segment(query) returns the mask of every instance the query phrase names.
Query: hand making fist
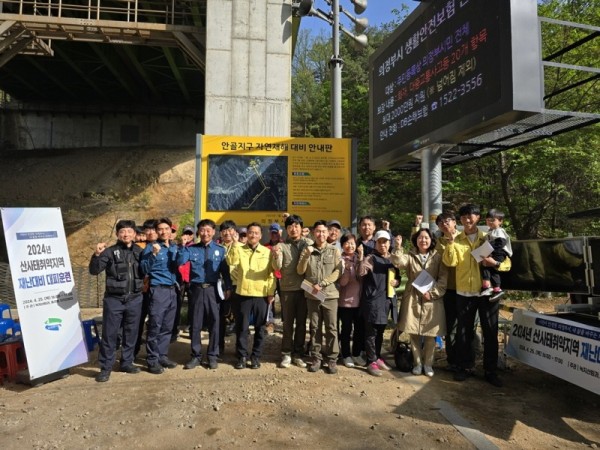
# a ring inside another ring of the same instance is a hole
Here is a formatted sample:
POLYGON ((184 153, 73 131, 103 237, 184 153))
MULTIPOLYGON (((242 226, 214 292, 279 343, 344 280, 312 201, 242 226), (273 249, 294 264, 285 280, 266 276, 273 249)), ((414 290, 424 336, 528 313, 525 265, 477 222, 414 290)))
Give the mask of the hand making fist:
POLYGON ((400 235, 396 235, 394 239, 394 248, 401 248, 402 244, 402 236, 400 235))
POLYGON ((95 253, 96 256, 98 256, 105 250, 107 246, 106 243, 97 243, 95 253))

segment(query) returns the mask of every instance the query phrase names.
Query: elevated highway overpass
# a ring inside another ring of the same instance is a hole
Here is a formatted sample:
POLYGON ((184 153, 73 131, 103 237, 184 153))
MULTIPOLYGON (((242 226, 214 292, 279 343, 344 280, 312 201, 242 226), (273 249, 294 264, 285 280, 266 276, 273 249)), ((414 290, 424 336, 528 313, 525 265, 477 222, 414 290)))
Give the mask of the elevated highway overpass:
POLYGON ((154 111, 161 113, 175 112, 202 117, 204 108, 206 15, 206 1, 81 0, 45 1, 12 0, 0 2, 0 90, 16 101, 19 108, 52 109, 87 112, 108 111, 154 111))
POLYGON ((291 59, 292 42, 300 20, 291 18, 291 0, 268 0, 255 4, 230 0, 0 0, 0 150, 42 148, 164 144, 185 145, 196 132, 259 134, 287 135, 273 124, 253 132, 237 125, 244 123, 261 123, 260 114, 268 114, 280 121, 288 107, 290 62, 278 76, 286 81, 274 82, 269 57, 273 53, 278 66, 291 59), (213 118, 213 124, 232 116, 233 132, 205 125, 206 99, 218 99, 213 109, 220 113, 213 118), (207 78, 207 27, 210 29, 212 71, 207 78), (267 112, 253 110, 256 104, 267 112), (244 117, 233 116, 243 110, 244 117), (252 59, 253 54, 260 67, 252 59))

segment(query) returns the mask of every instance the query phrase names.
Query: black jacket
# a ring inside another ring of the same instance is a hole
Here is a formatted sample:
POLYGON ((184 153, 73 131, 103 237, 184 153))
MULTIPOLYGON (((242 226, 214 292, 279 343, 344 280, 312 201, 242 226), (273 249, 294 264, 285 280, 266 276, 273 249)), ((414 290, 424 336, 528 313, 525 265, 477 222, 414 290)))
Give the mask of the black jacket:
POLYGON ((394 278, 400 281, 400 275, 398 269, 395 268, 389 259, 383 257, 377 251, 373 251, 370 255, 366 256, 359 269, 359 273, 363 274, 362 283, 362 292, 360 304, 362 315, 369 322, 373 324, 387 324, 390 313, 395 324, 398 317, 396 296, 388 297, 388 271, 393 271, 394 278), (369 270, 364 269, 368 264, 369 270))
POLYGON ((141 292, 143 284, 143 276, 140 269, 140 256, 142 252, 142 248, 134 244, 129 248, 120 242, 105 249, 99 256, 93 255, 90 261, 89 268, 90 274, 97 275, 106 270, 106 286, 105 295, 116 296, 125 296, 129 294, 137 293, 141 292))

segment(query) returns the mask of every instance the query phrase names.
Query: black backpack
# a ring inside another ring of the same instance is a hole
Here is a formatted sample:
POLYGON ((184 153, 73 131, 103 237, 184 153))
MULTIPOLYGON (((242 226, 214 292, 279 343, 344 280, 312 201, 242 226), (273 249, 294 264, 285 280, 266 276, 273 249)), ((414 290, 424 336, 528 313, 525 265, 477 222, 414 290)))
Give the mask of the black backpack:
POLYGON ((404 342, 398 342, 396 348, 394 352, 394 359, 396 367, 399 371, 404 372, 410 372, 413 367, 413 357, 410 345, 404 342))
POLYGON ((395 328, 390 339, 391 343, 390 349, 394 355, 394 359, 396 367, 399 371, 406 372, 410 372, 413 367, 413 357, 411 349, 409 344, 405 342, 400 341, 399 337, 401 333, 397 328, 395 328))

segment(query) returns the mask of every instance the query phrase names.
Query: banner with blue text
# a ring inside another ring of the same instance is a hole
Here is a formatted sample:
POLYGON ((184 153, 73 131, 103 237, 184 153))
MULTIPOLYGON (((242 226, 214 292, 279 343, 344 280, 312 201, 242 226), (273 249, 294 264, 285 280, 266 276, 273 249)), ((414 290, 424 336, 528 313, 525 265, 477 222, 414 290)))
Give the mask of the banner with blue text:
POLYGON ((80 309, 78 303, 60 208, 2 208, 1 212, 16 302, 20 320, 30 377, 34 379, 87 362, 88 356, 80 319, 80 309))
POLYGON ((506 353, 531 366, 542 370, 595 393, 600 395, 600 329, 551 315, 546 315, 520 310, 515 310, 506 353))

